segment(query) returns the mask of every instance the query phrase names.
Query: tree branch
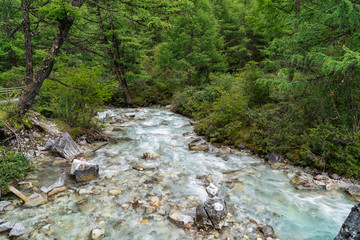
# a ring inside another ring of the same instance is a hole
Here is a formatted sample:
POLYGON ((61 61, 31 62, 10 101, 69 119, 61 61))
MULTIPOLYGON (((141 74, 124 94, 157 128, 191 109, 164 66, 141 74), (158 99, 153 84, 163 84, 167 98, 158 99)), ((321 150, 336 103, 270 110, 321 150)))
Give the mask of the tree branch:
POLYGON ((107 11, 114 12, 118 12, 118 11, 113 9, 107 8, 103 6, 102 6, 99 4, 91 0, 86 0, 89 2, 97 6, 98 7, 107 11))
POLYGON ((41 27, 37 32, 32 34, 32 38, 33 37, 39 34, 42 30, 51 25, 54 25, 58 23, 59 22, 51 22, 41 27))
POLYGON ((75 86, 72 86, 68 85, 57 79, 50 77, 48 77, 48 79, 59 83, 65 86, 70 88, 75 89, 82 91, 86 89, 75 86))

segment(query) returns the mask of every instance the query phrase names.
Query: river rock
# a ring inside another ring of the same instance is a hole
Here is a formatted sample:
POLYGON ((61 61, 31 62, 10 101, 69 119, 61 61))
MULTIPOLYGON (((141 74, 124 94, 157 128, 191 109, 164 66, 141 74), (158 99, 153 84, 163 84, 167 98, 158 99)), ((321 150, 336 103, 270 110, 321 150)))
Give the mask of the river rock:
POLYGON ((66 132, 61 135, 61 136, 57 138, 53 141, 50 141, 46 144, 45 149, 55 153, 59 154, 68 160, 72 160, 79 155, 83 153, 83 152, 76 143, 67 132, 66 132))
POLYGON ((273 228, 269 225, 264 225, 266 226, 261 227, 261 229, 260 229, 263 234, 265 238, 273 238, 274 236, 274 232, 273 228))
POLYGON ((292 178, 291 178, 290 182, 294 185, 296 189, 301 190, 314 190, 318 188, 315 184, 312 178, 312 177, 305 175, 301 174, 297 174, 299 175, 296 175, 292 178))
POLYGON ((48 187, 42 187, 40 190, 45 193, 47 193, 51 191, 55 188, 58 188, 63 186, 65 182, 65 174, 62 174, 57 181, 48 187))
POLYGON ((220 198, 211 198, 207 200, 206 200, 204 204, 204 208, 212 223, 216 230, 221 228, 220 224, 222 220, 226 217, 227 213, 226 204, 224 200, 220 198))
POLYGON ((205 204, 201 203, 197 206, 196 211, 196 216, 195 220, 197 227, 201 229, 208 230, 213 229, 214 227, 205 210, 204 205, 205 204))
POLYGON ((232 153, 232 152, 231 148, 227 147, 223 147, 218 150, 218 154, 228 154, 232 153))
POLYGON ((209 151, 209 146, 205 143, 199 143, 197 144, 189 144, 189 150, 196 151, 209 151))
POLYGON ((268 162, 270 164, 276 163, 277 162, 282 161, 282 157, 277 154, 278 153, 270 152, 272 153, 268 153, 265 157, 265 158, 268 162))
POLYGON ((194 220, 191 216, 180 214, 182 213, 174 212, 168 217, 169 221, 176 225, 177 227, 184 228, 191 228, 194 222, 194 220))
POLYGON ((90 163, 83 161, 77 160, 75 159, 72 164, 70 174, 74 177, 76 182, 83 182, 92 180, 98 177, 99 175, 99 165, 90 163))
POLYGON ((350 195, 355 196, 360 196, 360 185, 352 185, 350 186, 346 189, 346 193, 347 191, 350 195))
POLYGON ((103 238, 105 234, 105 230, 103 229, 93 229, 91 232, 91 239, 94 240, 99 240, 103 238))
POLYGON ((9 237, 17 237, 22 235, 27 234, 29 233, 27 229, 20 223, 16 223, 12 229, 9 234, 9 237))
POLYGON ((340 230, 339 234, 336 236, 334 240, 359 240, 360 238, 360 204, 357 205, 352 208, 350 213, 346 219, 340 230))
POLYGON ((214 184, 211 183, 206 187, 206 191, 210 197, 215 197, 217 195, 218 191, 218 189, 214 184))
POLYGON ((6 223, 2 223, 0 226, 0 233, 10 230, 14 227, 15 224, 11 222, 4 222, 6 223))
POLYGON ((108 191, 108 194, 114 196, 120 195, 122 192, 122 190, 120 189, 112 189, 108 191))
POLYGON ((4 210, 4 209, 10 205, 11 205, 11 202, 7 201, 0 201, 0 212, 4 210))
POLYGON ((41 205, 47 203, 47 199, 45 198, 41 195, 37 193, 32 194, 27 200, 26 200, 24 205, 28 207, 33 207, 41 205))
POLYGON ((147 152, 143 154, 142 159, 146 159, 147 160, 152 159, 156 159, 161 157, 158 153, 154 152, 147 152))

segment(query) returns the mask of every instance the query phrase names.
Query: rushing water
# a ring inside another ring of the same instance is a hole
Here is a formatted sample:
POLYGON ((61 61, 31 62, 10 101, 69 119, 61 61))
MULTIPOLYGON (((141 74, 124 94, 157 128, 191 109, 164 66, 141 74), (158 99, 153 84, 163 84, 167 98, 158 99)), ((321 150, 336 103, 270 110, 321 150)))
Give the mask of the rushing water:
MULTIPOLYGON (((117 144, 110 144, 98 150, 96 155, 89 158, 89 162, 100 164, 100 178, 87 183, 76 184, 67 178, 66 183, 68 191, 51 198, 49 203, 35 208, 17 207, 0 216, 8 221, 21 222, 30 232, 29 239, 87 239, 92 229, 101 228, 106 231, 104 239, 193 239, 194 235, 170 223, 166 216, 175 209, 186 215, 194 216, 196 205, 206 199, 207 195, 202 183, 198 176, 207 175, 213 183, 219 187, 219 195, 226 199, 232 218, 239 222, 245 222, 248 216, 273 227, 277 236, 284 240, 324 240, 333 239, 354 203, 350 201, 340 191, 298 191, 289 182, 289 177, 280 170, 275 170, 263 164, 260 158, 245 153, 227 154, 227 161, 217 155, 217 149, 213 148, 208 152, 196 152, 188 150, 188 144, 195 138, 194 134, 183 134, 193 131, 189 119, 164 110, 154 109, 141 109, 140 113, 132 109, 117 109, 116 111, 123 116, 136 114, 134 119, 119 125, 124 130, 111 133, 120 140, 117 144), (159 200, 161 206, 154 212, 152 208, 145 209, 134 207, 136 200, 148 201, 155 198, 159 200), (156 152, 163 157, 153 160, 140 159, 144 152, 156 152), (112 189, 122 189, 121 195, 113 196, 107 193, 112 189), (88 189, 92 194, 78 194, 79 189, 88 189)), ((39 172, 29 178, 41 186, 47 186, 60 177, 64 170, 64 166, 54 163, 52 159, 42 166, 39 172)), ((230 239, 242 239, 239 232, 229 229, 231 233, 230 239)), ((5 235, 0 235, 0 239, 6 239, 5 235)))

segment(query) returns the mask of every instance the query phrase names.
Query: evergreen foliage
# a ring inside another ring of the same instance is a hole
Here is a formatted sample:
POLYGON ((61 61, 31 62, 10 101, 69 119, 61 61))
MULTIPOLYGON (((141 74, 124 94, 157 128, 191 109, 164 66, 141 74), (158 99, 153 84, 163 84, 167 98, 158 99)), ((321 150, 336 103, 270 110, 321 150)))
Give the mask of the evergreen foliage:
POLYGON ((356 0, 315 0, 311 1, 247 0, 178 0, 80 1, 54 0, 50 1, 0 0, 0 86, 21 86, 28 75, 29 62, 26 56, 24 36, 25 28, 23 13, 29 13, 32 45, 31 49, 34 73, 49 55, 49 51, 65 20, 73 19, 73 23, 58 53, 54 56, 53 71, 49 76, 65 83, 68 87, 54 81, 46 80, 35 107, 48 116, 60 118, 72 125, 91 125, 91 115, 107 101, 120 106, 143 106, 155 104, 168 104, 172 102, 175 110, 197 120, 196 131, 206 136, 210 141, 238 145, 244 144, 263 154, 273 151, 281 153, 295 164, 320 168, 359 178, 360 90, 360 3, 356 0), (21 10, 22 3, 30 4, 28 9, 21 10))

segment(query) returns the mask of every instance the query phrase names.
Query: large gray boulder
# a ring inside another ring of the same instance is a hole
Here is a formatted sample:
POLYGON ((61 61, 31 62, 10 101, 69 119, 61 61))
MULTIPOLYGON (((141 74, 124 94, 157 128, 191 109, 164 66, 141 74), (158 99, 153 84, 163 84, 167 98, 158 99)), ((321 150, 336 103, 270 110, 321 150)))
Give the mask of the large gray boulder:
POLYGON ((222 220, 224 220, 227 214, 227 210, 225 201, 223 199, 216 197, 212 198, 210 198, 205 201, 204 204, 199 204, 197 208, 196 209, 196 220, 195 220, 198 227, 198 228, 202 228, 206 230, 213 228, 217 229, 221 229, 221 224, 222 220))
POLYGON ((45 148, 50 151, 59 154, 68 160, 72 160, 79 155, 83 153, 83 152, 76 143, 67 132, 66 132, 61 135, 61 136, 57 138, 53 141, 49 141, 46 145, 45 148))
POLYGON ((336 236, 334 240, 359 240, 360 238, 360 204, 357 204, 359 205, 353 207, 350 213, 346 219, 340 230, 339 234, 336 236))
POLYGON ((83 161, 77 160, 75 159, 72 164, 70 174, 74 177, 76 182, 84 182, 92 180, 98 177, 99 175, 99 165, 94 164, 83 161))

